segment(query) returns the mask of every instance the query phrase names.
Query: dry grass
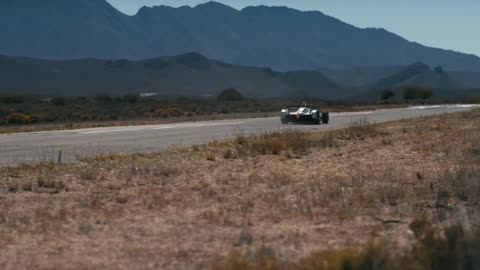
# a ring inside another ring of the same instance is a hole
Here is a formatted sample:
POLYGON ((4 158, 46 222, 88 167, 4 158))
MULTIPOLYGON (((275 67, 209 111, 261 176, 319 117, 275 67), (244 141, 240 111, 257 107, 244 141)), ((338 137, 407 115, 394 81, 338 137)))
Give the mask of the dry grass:
POLYGON ((328 132, 313 134, 311 134, 292 129, 292 130, 269 132, 257 135, 251 135, 247 137, 243 135, 238 136, 232 141, 222 145, 227 145, 227 148, 224 152, 223 157, 226 159, 234 159, 244 157, 252 157, 264 155, 279 155, 284 154, 289 157, 299 157, 299 155, 307 155, 314 149, 319 149, 335 147, 336 145, 333 132, 328 132))
POLYGON ((370 269, 379 270, 403 270, 407 269, 416 270, 463 270, 478 269, 480 262, 480 232, 470 236, 466 236, 462 226, 452 226, 447 228, 440 237, 430 225, 426 223, 418 237, 419 241, 409 250, 404 253, 397 253, 383 244, 370 243, 364 249, 354 248, 348 248, 340 250, 331 250, 314 253, 294 263, 276 257, 274 250, 263 247, 252 253, 245 255, 235 251, 225 257, 218 257, 212 260, 210 270, 341 270, 345 269, 358 270, 370 269))
POLYGON ((289 130, 285 131, 265 133, 263 134, 251 136, 247 138, 240 136, 235 140, 237 144, 236 147, 238 152, 248 156, 265 155, 278 155, 286 151, 291 151, 299 153, 306 153, 312 146, 312 142, 310 139, 308 134, 297 130, 289 130))
MULTIPOLYGON (((480 111, 456 114, 371 126, 365 122, 343 131, 307 134, 291 131, 263 134, 252 137, 241 136, 229 142, 218 142, 154 154, 100 156, 96 159, 63 165, 47 164, 0 169, 0 263, 3 269, 133 269, 207 269, 211 266, 217 269, 288 269, 285 265, 295 265, 303 260, 316 260, 323 257, 308 257, 313 252, 333 259, 345 257, 334 250, 347 250, 345 255, 355 261, 365 258, 363 247, 370 241, 385 251, 410 249, 426 238, 421 224, 410 224, 418 216, 425 216, 431 228, 440 231, 454 223, 464 225, 466 236, 478 226, 479 182, 480 171, 477 152, 480 123, 480 111), (232 267, 222 265, 233 249, 236 254, 232 267), (257 252, 261 258, 274 258, 257 267, 254 260, 257 252), (211 263, 217 257, 220 266, 211 263), (258 268, 244 268, 251 264, 258 268)), ((325 269, 312 267, 303 269, 325 269)))

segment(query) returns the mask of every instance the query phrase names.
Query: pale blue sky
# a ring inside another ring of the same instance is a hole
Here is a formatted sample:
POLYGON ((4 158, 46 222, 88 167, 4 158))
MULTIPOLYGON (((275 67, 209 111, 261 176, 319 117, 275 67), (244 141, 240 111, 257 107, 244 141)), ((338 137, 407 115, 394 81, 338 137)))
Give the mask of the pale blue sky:
MULTIPOLYGON (((381 27, 400 35, 410 40, 429 46, 455 50, 480 56, 480 0, 364 0, 217 0, 238 9, 252 5, 287 6, 302 10, 317 10, 359 27, 381 27)), ((165 5, 178 7, 184 5, 194 6, 200 3, 209 2, 202 0, 107 0, 121 11, 127 14, 135 14, 141 6, 165 5)))

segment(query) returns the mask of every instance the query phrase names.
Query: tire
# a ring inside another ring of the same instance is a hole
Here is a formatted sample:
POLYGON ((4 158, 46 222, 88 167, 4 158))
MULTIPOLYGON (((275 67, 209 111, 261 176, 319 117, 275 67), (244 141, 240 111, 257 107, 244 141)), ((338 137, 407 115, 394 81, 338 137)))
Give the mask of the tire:
POLYGON ((319 112, 317 112, 317 117, 318 118, 314 119, 314 123, 318 125, 321 125, 322 124, 322 120, 320 116, 321 116, 319 112))
POLYGON ((285 125, 286 124, 288 124, 288 122, 285 118, 281 118, 281 123, 285 125))
POLYGON ((328 112, 324 112, 323 111, 322 116, 321 122, 324 124, 328 124, 329 122, 329 114, 328 112))

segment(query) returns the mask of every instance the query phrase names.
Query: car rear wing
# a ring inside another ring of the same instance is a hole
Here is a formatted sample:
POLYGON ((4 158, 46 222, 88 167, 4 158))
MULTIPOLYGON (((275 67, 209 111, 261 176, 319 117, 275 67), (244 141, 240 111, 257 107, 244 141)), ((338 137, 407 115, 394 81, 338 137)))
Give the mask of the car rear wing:
POLYGON ((311 109, 311 107, 309 106, 300 106, 296 105, 294 106, 286 106, 286 110, 289 112, 296 111, 300 108, 307 108, 311 109))

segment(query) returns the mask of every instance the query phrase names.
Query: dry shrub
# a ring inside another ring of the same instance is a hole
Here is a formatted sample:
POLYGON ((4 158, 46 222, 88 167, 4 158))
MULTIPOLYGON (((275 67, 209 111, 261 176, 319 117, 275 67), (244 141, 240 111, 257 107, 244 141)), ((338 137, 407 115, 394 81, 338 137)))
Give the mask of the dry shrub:
POLYGON ((6 182, 5 186, 7 191, 12 193, 21 192, 32 191, 32 182, 28 179, 23 181, 21 180, 10 180, 6 182))
POLYGON ((318 138, 312 140, 312 142, 313 146, 321 148, 331 148, 336 146, 337 145, 335 139, 334 133, 332 132, 324 132, 326 133, 322 133, 318 138))
MULTIPOLYGON (((248 259, 243 256, 240 252, 236 251, 232 251, 229 256, 228 258, 224 259, 223 258, 219 256, 215 258, 212 262, 210 266, 210 270, 255 270, 260 269, 251 264, 248 259)), ((268 269, 271 270, 276 270, 276 268, 272 268, 274 269, 268 269)))
POLYGON ((66 185, 65 184, 63 181, 59 180, 52 179, 51 177, 42 177, 42 176, 37 178, 37 186, 40 188, 47 188, 64 189, 66 185))
POLYGON ((80 179, 83 180, 89 181, 93 181, 97 180, 99 175, 99 171, 95 168, 91 167, 89 167, 82 170, 80 170, 79 175, 80 179))
POLYGON ((20 186, 18 182, 14 181, 9 181, 7 184, 7 190, 10 192, 14 193, 20 191, 20 186))
POLYGON ((431 224, 427 218, 423 215, 422 216, 415 218, 410 222, 409 227, 409 228, 414 234, 417 239, 421 239, 431 228, 431 224))
POLYGON ((304 153, 313 146, 312 142, 307 133, 294 130, 289 130, 285 131, 269 132, 259 135, 253 136, 246 138, 242 136, 236 139, 237 149, 240 149, 239 153, 245 153, 252 156, 259 155, 278 155, 282 152, 286 151, 290 151, 304 153))
POLYGON ((272 249, 263 247, 258 251, 251 255, 247 256, 243 255, 238 251, 233 250, 227 258, 216 257, 213 261, 210 268, 212 270, 338 270, 357 270, 370 269, 374 270, 391 269, 402 269, 396 266, 392 257, 381 245, 372 245, 364 250, 353 248, 349 248, 342 250, 334 250, 315 253, 297 262, 291 262, 277 258, 272 249), (266 253, 261 251, 266 249, 266 253))
POLYGON ((383 140, 382 138, 381 144, 384 146, 388 146, 393 144, 393 141, 391 139, 385 138, 383 140))
POLYGON ((296 262, 288 261, 288 259, 280 259, 275 256, 273 251, 269 251, 266 256, 260 256, 258 252, 252 255, 244 255, 238 251, 232 251, 228 257, 216 257, 210 265, 210 269, 215 270, 340 270, 401 270, 405 269, 426 270, 469 270, 480 269, 480 235, 478 231, 472 236, 468 237, 460 225, 452 226, 444 230, 442 234, 436 234, 434 229, 427 224, 419 237, 419 241, 411 250, 401 253, 382 243, 370 244, 365 248, 352 247, 340 250, 330 250, 314 253, 296 262))
POLYGON ((475 159, 476 158, 480 158, 480 130, 478 130, 471 135, 473 135, 470 140, 471 142, 471 152, 475 159))
POLYGON ((223 154, 224 159, 233 159, 237 158, 237 155, 234 150, 230 149, 226 149, 223 154))
POLYGON ((234 141, 237 145, 244 145, 248 143, 248 138, 243 134, 241 134, 237 136, 234 141))
POLYGON ((234 150, 228 148, 224 153, 224 158, 228 159, 233 158, 262 155, 279 155, 286 152, 289 157, 294 153, 297 158, 299 154, 306 154, 312 147, 327 148, 336 146, 334 133, 330 132, 319 134, 312 134, 297 130, 287 130, 285 131, 266 132, 260 135, 244 136, 243 134, 236 137, 234 141, 234 150))
POLYGON ((452 126, 448 120, 444 120, 446 121, 437 121, 431 126, 431 130, 440 131, 446 131, 451 130, 451 128, 452 126))
POLYGON ((150 168, 148 167, 139 168, 139 174, 141 175, 152 174, 156 176, 159 176, 167 178, 172 177, 178 175, 182 172, 178 167, 173 165, 162 163, 158 165, 150 168))
POLYGON ((363 120, 357 123, 353 123, 351 127, 338 131, 337 130, 338 138, 338 139, 350 141, 348 140, 363 140, 367 138, 375 138, 377 135, 382 134, 375 125, 370 124, 367 120, 363 120))
POLYGON ((267 176, 264 180, 267 185, 268 188, 273 189, 278 189, 288 185, 294 182, 294 180, 292 176, 291 175, 284 172, 273 171, 272 173, 267 176))
POLYGON ((96 193, 94 194, 90 194, 85 206, 92 209, 99 209, 103 206, 104 202, 103 203, 101 194, 96 194, 96 193))
POLYGON ((126 204, 129 200, 129 196, 126 194, 117 194, 119 195, 115 196, 115 201, 119 204, 126 204))
POLYGON ((480 168, 470 162, 474 161, 468 161, 468 159, 463 159, 463 163, 452 166, 452 168, 446 170, 441 177, 441 182, 444 189, 450 191, 456 198, 469 203, 476 204, 480 203, 480 168))
POLYGON ((480 231, 477 231, 468 237, 461 225, 454 225, 447 228, 440 234, 439 231, 428 224, 423 225, 424 221, 419 221, 422 225, 422 231, 418 236, 419 240, 419 244, 414 247, 410 254, 404 257, 412 264, 415 263, 419 269, 434 270, 447 270, 456 269, 461 270, 480 269, 480 231))
MULTIPOLYGON (((413 201, 418 201, 418 198, 434 198, 435 192, 430 187, 430 181, 419 181, 415 175, 402 168, 387 165, 384 169, 377 171, 366 168, 360 172, 356 169, 341 175, 329 175, 320 177, 304 178, 298 178, 286 182, 288 189, 282 189, 283 185, 278 181, 267 200, 273 200, 276 194, 281 198, 286 196, 285 192, 293 197, 293 203, 283 205, 277 200, 276 210, 288 214, 298 214, 307 218, 315 220, 327 214, 343 219, 348 219, 367 211, 370 215, 381 214, 383 207, 410 207, 413 201)), ((271 177, 263 177, 267 179, 271 177)))
POLYGON ((362 118, 359 122, 352 123, 351 127, 338 131, 339 138, 345 140, 351 140, 355 139, 359 140, 363 140, 367 138, 374 138, 379 135, 388 135, 382 131, 375 125, 370 123, 366 118, 362 118))
POLYGON ((237 240, 234 245, 237 246, 247 245, 251 245, 253 241, 253 235, 249 227, 247 226, 245 226, 241 231, 239 235, 237 240))
POLYGON ((162 209, 171 203, 171 199, 167 198, 166 193, 165 193, 160 190, 142 190, 138 195, 139 198, 141 198, 143 204, 147 210, 160 210, 162 209))

